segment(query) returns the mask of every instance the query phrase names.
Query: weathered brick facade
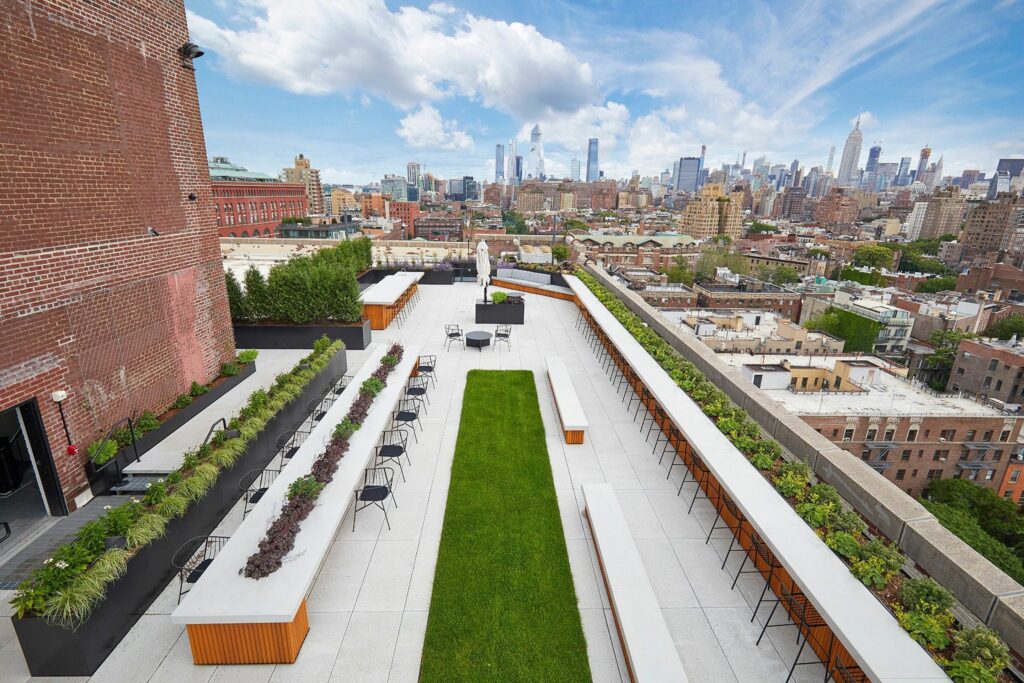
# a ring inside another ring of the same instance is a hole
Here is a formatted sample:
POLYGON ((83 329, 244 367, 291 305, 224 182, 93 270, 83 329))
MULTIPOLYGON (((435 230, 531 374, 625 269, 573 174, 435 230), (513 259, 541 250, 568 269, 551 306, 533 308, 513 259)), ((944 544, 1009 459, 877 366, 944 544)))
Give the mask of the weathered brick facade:
POLYGON ((37 398, 66 499, 70 501, 86 487, 84 446, 114 421, 140 410, 164 408, 194 380, 208 382, 234 353, 194 73, 183 67, 176 49, 189 39, 182 0, 136 0, 132 2, 36 0, 0 3, 6 45, 0 57, 0 277, 0 410, 37 398), (83 449, 78 457, 65 456, 65 439, 51 391, 64 388, 71 394, 64 404, 73 438, 83 449))

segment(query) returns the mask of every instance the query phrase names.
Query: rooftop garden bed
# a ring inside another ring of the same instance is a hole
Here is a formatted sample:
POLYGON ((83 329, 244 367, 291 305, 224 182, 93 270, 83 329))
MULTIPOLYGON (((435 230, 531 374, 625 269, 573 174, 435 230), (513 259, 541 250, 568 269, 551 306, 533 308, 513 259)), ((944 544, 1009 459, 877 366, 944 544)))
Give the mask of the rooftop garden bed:
POLYGON ((468 375, 420 670, 420 681, 479 680, 590 680, 589 663, 546 446, 533 375, 525 371, 472 371, 468 375))
POLYGON ((956 622, 952 612, 953 598, 949 592, 931 579, 908 580, 901 571, 906 559, 897 547, 879 538, 870 538, 866 535, 867 525, 856 512, 844 508, 836 490, 828 484, 814 483, 810 469, 805 463, 784 461, 779 443, 762 437, 759 426, 753 421, 691 363, 682 358, 671 346, 589 273, 579 270, 576 275, 726 436, 793 506, 797 513, 849 567, 851 572, 886 605, 903 628, 942 665, 953 680, 976 682, 999 680, 1009 660, 1008 649, 996 633, 984 627, 966 628, 956 622))
POLYGON ((309 355, 287 373, 280 374, 269 389, 255 391, 227 428, 238 431, 238 437, 226 431, 215 432, 210 443, 186 453, 181 467, 150 486, 145 495, 108 510, 96 520, 83 526, 75 539, 55 549, 50 557, 21 585, 12 599, 14 625, 32 675, 90 676, 164 588, 175 572, 168 559, 184 541, 210 533, 241 495, 237 485, 237 473, 264 466, 275 455, 274 438, 282 431, 293 428, 306 416, 305 405, 314 394, 321 396, 330 386, 330 379, 346 370, 342 344, 322 338, 309 355))

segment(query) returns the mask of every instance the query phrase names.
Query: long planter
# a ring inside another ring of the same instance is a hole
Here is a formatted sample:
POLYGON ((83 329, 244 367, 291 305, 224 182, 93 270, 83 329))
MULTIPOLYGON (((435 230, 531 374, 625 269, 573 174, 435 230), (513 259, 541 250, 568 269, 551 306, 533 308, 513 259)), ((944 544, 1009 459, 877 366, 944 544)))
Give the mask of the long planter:
POLYGON ((331 379, 345 373, 347 367, 345 351, 341 351, 313 378, 300 395, 274 416, 232 467, 223 471, 206 495, 190 507, 183 517, 172 520, 167 526, 165 535, 141 549, 129 562, 126 574, 108 587, 107 596, 76 631, 63 630, 38 618, 11 619, 31 674, 35 676, 91 676, 176 575, 170 561, 176 550, 191 539, 208 536, 240 498, 239 479, 247 472, 265 467, 277 453, 275 440, 281 434, 294 429, 309 415, 306 406, 309 401, 325 395, 331 386, 331 379))
POLYGON ((324 335, 333 340, 341 340, 349 350, 364 350, 371 344, 371 331, 369 319, 364 319, 361 323, 349 324, 272 325, 241 323, 234 323, 235 342, 238 348, 266 349, 312 349, 314 341, 324 335))
MULTIPOLYGON (((418 284, 425 285, 450 285, 454 284, 454 271, 450 270, 445 271, 433 269, 427 269, 407 268, 404 270, 412 272, 423 272, 424 274, 418 284)), ((393 268, 374 268, 359 275, 357 279, 361 285, 369 286, 378 282, 387 276, 401 272, 401 269, 393 268)))
POLYGON ((475 310, 475 322, 479 324, 515 324, 520 325, 524 324, 525 308, 526 304, 489 304, 477 303, 475 310))
MULTIPOLYGON (((239 365, 239 374, 226 378, 204 394, 197 397, 186 407, 178 411, 162 423, 159 428, 143 435, 135 444, 139 457, 143 455, 255 372, 256 362, 239 365)), ((134 460, 136 450, 130 445, 118 451, 116 456, 101 467, 95 467, 90 459, 85 466, 91 491, 94 496, 102 495, 119 482, 120 477, 118 473, 134 460)))

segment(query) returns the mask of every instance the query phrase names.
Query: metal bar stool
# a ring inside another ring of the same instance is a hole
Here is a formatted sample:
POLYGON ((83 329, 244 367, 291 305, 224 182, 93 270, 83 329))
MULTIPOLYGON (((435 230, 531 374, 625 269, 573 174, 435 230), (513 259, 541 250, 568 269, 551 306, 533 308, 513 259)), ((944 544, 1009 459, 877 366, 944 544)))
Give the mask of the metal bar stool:
POLYGON ((750 620, 753 624, 761 604, 771 600, 764 597, 769 589, 776 570, 783 567, 772 551, 758 534, 752 532, 752 547, 746 550, 745 557, 733 582, 731 589, 735 588, 740 575, 744 573, 756 573, 764 577, 766 582, 758 601, 755 606, 750 620), (756 566, 757 558, 764 562, 768 573, 765 578, 764 571, 756 566), (749 570, 743 570, 749 560, 755 565, 749 570))
POLYGON ((670 424, 669 429, 669 434, 662 449, 658 464, 662 464, 664 456, 670 448, 674 450, 673 457, 668 469, 667 479, 671 477, 672 468, 677 465, 687 466, 684 456, 684 454, 679 452, 679 448, 676 444, 682 445, 684 449, 688 449, 689 447, 680 431, 676 428, 674 424, 670 424), (676 463, 676 455, 679 456, 680 462, 676 463))
POLYGON ((833 661, 832 666, 825 679, 826 683, 829 679, 843 683, 866 683, 870 680, 864 673, 861 668, 853 664, 847 665, 843 663, 837 654, 833 661))
MULTIPOLYGON (((657 403, 654 407, 654 412, 652 416, 652 421, 645 435, 645 441, 649 440, 649 437, 655 427, 658 427, 658 433, 659 437, 663 434, 663 425, 669 421, 666 411, 659 405, 657 403)), ((654 449, 652 449, 652 454, 657 450, 658 438, 656 438, 654 449)))
POLYGON ((805 595, 798 591, 791 592, 783 587, 780 595, 763 627, 760 635, 755 644, 759 645, 767 629, 771 627, 788 626, 789 622, 770 624, 771 619, 778 607, 782 605, 785 613, 789 614, 793 623, 797 628, 797 641, 800 645, 785 681, 787 683, 792 677, 797 666, 821 664, 832 659, 832 651, 834 646, 835 636, 830 632, 827 645, 815 638, 815 643, 827 650, 827 655, 824 660, 818 659, 816 653, 813 661, 800 662, 800 657, 809 640, 813 637, 812 629, 819 627, 827 627, 827 623, 808 600, 805 595))
POLYGON ((734 551, 735 542, 740 541, 740 547, 735 549, 738 553, 743 551, 741 537, 745 525, 748 525, 748 521, 744 514, 727 494, 722 491, 719 497, 719 503, 716 507, 716 516, 705 543, 708 544, 712 535, 715 530, 729 530, 731 534, 730 543, 723 559, 721 569, 724 569, 730 555, 734 551), (722 512, 723 506, 737 521, 737 526, 734 532, 726 523, 723 527, 717 527, 718 521, 723 521, 722 512))
POLYGON ((696 483, 696 487, 688 509, 688 514, 690 514, 697 498, 700 497, 706 499, 709 497, 704 493, 701 485, 707 482, 710 477, 710 473, 705 463, 695 454, 691 453, 690 466, 684 474, 684 478, 680 485, 677 495, 681 495, 682 490, 688 479, 692 475, 692 481, 696 483))

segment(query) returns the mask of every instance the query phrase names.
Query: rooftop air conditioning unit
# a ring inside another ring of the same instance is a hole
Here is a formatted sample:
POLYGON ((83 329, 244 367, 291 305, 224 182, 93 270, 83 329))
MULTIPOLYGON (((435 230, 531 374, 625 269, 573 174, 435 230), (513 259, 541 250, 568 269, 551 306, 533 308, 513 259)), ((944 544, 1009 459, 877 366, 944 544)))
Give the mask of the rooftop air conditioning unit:
POLYGON ((944 443, 946 442, 946 438, 944 437, 940 437, 939 440, 939 442, 944 443))
POLYGON ((939 459, 940 462, 945 463, 947 460, 947 458, 943 457, 939 459))

